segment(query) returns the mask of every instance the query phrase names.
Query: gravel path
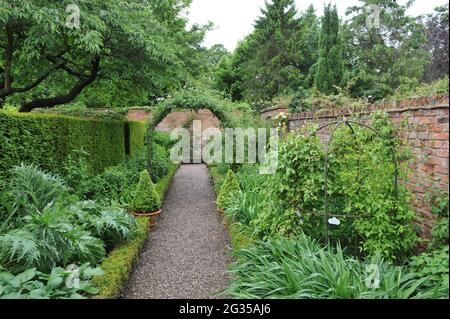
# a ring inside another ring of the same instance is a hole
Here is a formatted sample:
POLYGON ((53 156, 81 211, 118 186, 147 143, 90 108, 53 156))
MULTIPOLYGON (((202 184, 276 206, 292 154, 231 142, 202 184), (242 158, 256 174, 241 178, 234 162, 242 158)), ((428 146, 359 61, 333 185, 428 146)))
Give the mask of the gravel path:
POLYGON ((132 299, 200 299, 217 298, 216 293, 226 287, 229 278, 226 272, 227 266, 232 260, 228 253, 230 245, 228 233, 224 228, 221 215, 216 212, 215 196, 211 183, 208 170, 205 165, 183 165, 176 174, 173 183, 167 193, 162 209, 162 214, 156 231, 151 233, 144 247, 139 261, 131 275, 129 283, 123 294, 123 298, 132 299))

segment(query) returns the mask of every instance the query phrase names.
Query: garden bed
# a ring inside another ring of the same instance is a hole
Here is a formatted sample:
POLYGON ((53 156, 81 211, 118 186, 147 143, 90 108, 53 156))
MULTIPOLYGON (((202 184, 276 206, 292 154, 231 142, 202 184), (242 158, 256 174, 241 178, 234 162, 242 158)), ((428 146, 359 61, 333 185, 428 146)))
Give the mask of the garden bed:
MULTIPOLYGON (((120 297, 120 294, 124 286, 128 281, 129 276, 135 263, 139 257, 141 249, 149 235, 149 219, 146 217, 138 217, 138 230, 134 238, 131 242, 117 246, 102 263, 99 267, 104 271, 104 275, 94 277, 93 283, 100 291, 91 299, 116 299, 120 297)), ((155 188, 160 197, 162 202, 167 191, 179 166, 178 164, 171 164, 168 171, 168 174, 163 177, 155 184, 155 188)))

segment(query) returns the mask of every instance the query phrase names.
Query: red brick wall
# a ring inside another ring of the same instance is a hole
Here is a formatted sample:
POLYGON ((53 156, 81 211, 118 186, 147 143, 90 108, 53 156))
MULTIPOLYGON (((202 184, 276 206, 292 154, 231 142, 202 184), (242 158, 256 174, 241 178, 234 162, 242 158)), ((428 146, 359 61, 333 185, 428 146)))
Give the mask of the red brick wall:
MULTIPOLYGON (((393 122, 399 129, 400 135, 413 152, 413 163, 406 184, 413 193, 415 198, 413 205, 415 210, 424 220, 422 224, 423 235, 427 236, 433 224, 434 217, 431 212, 431 208, 424 197, 426 193, 438 190, 448 191, 449 185, 449 99, 448 94, 429 97, 410 99, 398 102, 369 105, 363 112, 359 112, 362 122, 369 122, 369 115, 375 110, 384 110, 389 114, 393 122), (401 123, 409 123, 400 129, 401 123)), ((319 113, 308 112, 289 115, 290 130, 295 130, 313 123, 321 125, 340 119, 344 116, 350 116, 349 112, 327 111, 319 113)), ((327 130, 321 132, 322 137, 327 137, 327 130)))
MULTIPOLYGON (((166 116, 163 121, 160 122, 156 129, 156 130, 169 133, 175 128, 179 128, 183 127, 191 120, 200 120, 202 123, 202 131, 208 128, 217 128, 221 125, 219 121, 212 112, 206 109, 196 111, 190 110, 180 110, 172 112, 166 116)), ((130 109, 127 114, 127 119, 130 121, 147 121, 153 114, 147 110, 143 109, 130 109)))
POLYGON ((285 108, 266 108, 261 111, 261 115, 263 119, 268 120, 272 119, 273 118, 277 115, 282 112, 286 113, 289 111, 285 108))

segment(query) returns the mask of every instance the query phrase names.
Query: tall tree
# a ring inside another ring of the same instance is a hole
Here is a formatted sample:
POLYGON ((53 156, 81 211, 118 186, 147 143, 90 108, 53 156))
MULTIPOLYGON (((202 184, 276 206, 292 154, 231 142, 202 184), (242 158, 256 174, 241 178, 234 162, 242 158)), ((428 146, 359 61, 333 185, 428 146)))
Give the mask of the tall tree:
POLYGON ((430 63, 426 66, 424 74, 424 80, 427 82, 432 82, 439 79, 445 75, 448 76, 449 70, 449 4, 448 4, 435 8, 435 12, 424 17, 423 22, 425 28, 427 39, 425 49, 429 52, 431 59, 430 63))
POLYGON ((310 70, 317 60, 319 22, 312 5, 307 9, 305 13, 299 14, 296 9, 294 0, 275 0, 267 3, 256 22, 254 31, 239 44, 233 55, 222 60, 216 75, 216 87, 230 95, 234 99, 243 99, 251 101, 269 100, 279 95, 289 94, 304 86, 311 87, 312 81, 309 76, 310 70))
POLYGON ((71 102, 81 94, 94 96, 100 93, 108 96, 109 100, 126 95, 141 99, 173 90, 187 82, 191 71, 190 61, 196 56, 197 46, 202 42, 204 31, 200 26, 190 31, 185 29, 187 22, 182 16, 182 11, 191 2, 186 0, 155 1, 137 0, 80 0, 76 2, 80 11, 80 25, 71 29, 66 23, 67 16, 66 7, 73 1, 35 0, 6 0, 0 2, 0 57, 3 61, 0 65, 0 98, 7 98, 21 105, 21 111, 30 111, 35 108, 47 108, 71 102), (96 90, 90 92, 92 85, 96 90), (158 5, 164 5, 164 11, 158 5))
POLYGON ((346 60, 351 71, 349 78, 349 85, 350 93, 356 97, 366 97, 374 99, 381 99, 393 93, 399 86, 404 85, 418 83, 424 71, 428 58, 427 52, 422 48, 426 40, 423 26, 419 24, 416 18, 407 15, 406 11, 414 1, 408 1, 405 5, 401 5, 395 0, 362 0, 360 6, 351 7, 346 11, 350 19, 346 27, 346 53, 346 60), (372 12, 368 10, 369 5, 378 5, 380 22, 378 27, 367 23, 367 19, 372 12))
POLYGON ((316 72, 314 66, 318 60, 319 48, 320 26, 320 22, 315 12, 315 7, 311 4, 300 18, 300 30, 298 33, 298 41, 301 53, 301 67, 306 77, 301 85, 305 89, 312 88, 316 72))
POLYGON ((325 6, 324 13, 322 20, 322 26, 319 45, 319 58, 317 66, 317 71, 315 79, 315 84, 319 91, 328 94, 336 93, 336 87, 340 87, 342 84, 344 72, 344 66, 342 52, 342 39, 339 31, 340 27, 340 24, 336 6, 332 6, 329 4, 325 6))

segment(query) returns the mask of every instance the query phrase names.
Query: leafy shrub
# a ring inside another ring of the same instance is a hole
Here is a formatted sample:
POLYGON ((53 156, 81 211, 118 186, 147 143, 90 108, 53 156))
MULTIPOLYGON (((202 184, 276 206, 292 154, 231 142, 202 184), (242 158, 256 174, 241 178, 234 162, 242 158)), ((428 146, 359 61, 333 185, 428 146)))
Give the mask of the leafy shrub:
POLYGON ((94 202, 78 202, 77 196, 70 196, 63 180, 48 173, 44 173, 35 167, 23 165, 15 168, 10 187, 6 192, 21 200, 10 210, 18 217, 9 219, 14 222, 6 221, 7 228, 2 227, 0 234, 0 267, 6 268, 12 271, 17 272, 30 268, 36 268, 40 271, 49 271, 56 266, 88 262, 92 264, 97 264, 103 259, 106 253, 105 247, 112 246, 120 242, 130 240, 136 228, 136 224, 134 218, 121 209, 106 209, 94 202))
POLYGON ((217 204, 220 209, 226 209, 230 203, 230 201, 236 193, 240 191, 240 187, 235 175, 234 175, 233 171, 229 170, 226 178, 220 190, 217 200, 217 204))
POLYGON ((155 144, 153 148, 153 154, 152 152, 153 159, 152 164, 151 177, 153 182, 157 182, 159 179, 167 174, 170 163, 170 160, 169 155, 166 149, 160 145, 159 144, 155 144))
POLYGON ((72 285, 68 286, 66 282, 72 276, 74 276, 74 272, 60 267, 55 268, 48 274, 39 272, 35 269, 29 269, 16 275, 8 272, 0 272, 0 299, 57 299, 61 298, 66 299, 85 299, 87 295, 94 295, 99 291, 89 282, 93 276, 98 276, 103 273, 101 269, 97 268, 91 268, 88 264, 84 264, 77 269, 77 274, 79 274, 79 281, 77 285, 72 285))
POLYGON ((449 204, 448 193, 442 192, 434 196, 430 196, 429 199, 432 205, 432 211, 438 218, 432 231, 432 239, 427 251, 417 256, 413 256, 410 261, 409 266, 414 272, 423 277, 428 276, 429 280, 423 286, 430 287, 437 284, 442 285, 446 285, 448 292, 449 286, 449 210, 449 204))
POLYGON ((140 175, 140 178, 133 201, 131 205, 131 209, 135 212, 151 213, 156 211, 160 208, 161 204, 159 196, 156 191, 154 185, 149 176, 147 170, 143 170, 140 175))
POLYGON ((431 203, 432 213, 438 218, 432 230, 432 241, 430 247, 431 249, 435 248, 439 248, 444 245, 444 246, 448 246, 449 242, 449 197, 447 192, 443 192, 434 196, 428 196, 431 203))
POLYGON ((60 200, 68 196, 69 189, 61 178, 56 175, 50 174, 43 171, 33 165, 26 165, 22 164, 12 169, 12 179, 9 187, 12 195, 17 203, 17 205, 26 211, 34 208, 41 211, 51 202, 60 200))
POLYGON ((87 180, 93 177, 90 171, 88 159, 90 154, 86 152, 82 149, 79 150, 73 150, 68 157, 63 168, 60 170, 60 174, 71 188, 78 194, 83 194, 87 180))
POLYGON ((410 269, 420 277, 425 277, 429 279, 422 285, 431 289, 437 285, 444 287, 447 291, 447 296, 449 289, 449 246, 444 246, 444 247, 420 254, 419 256, 413 256, 409 264, 410 269))
POLYGON ((172 141, 169 134, 161 132, 155 131, 153 133, 153 142, 162 146, 167 150, 169 150, 178 142, 175 140, 172 141))
MULTIPOLYGON (((410 205, 410 193, 401 185, 395 186, 394 179, 395 167, 392 153, 397 152, 396 157, 401 158, 396 148, 398 142, 393 136, 393 128, 386 116, 376 114, 373 118, 373 126, 382 136, 375 135, 369 130, 354 125, 353 132, 344 125, 336 131, 330 146, 328 165, 328 217, 338 216, 341 222, 340 226, 327 226, 330 238, 340 242, 356 254, 359 250, 368 255, 382 254, 386 258, 400 261, 411 253, 418 240, 412 222, 416 216, 410 205)), ((278 220, 284 224, 302 224, 302 230, 315 238, 324 238, 326 223, 324 216, 325 211, 324 148, 318 136, 294 133, 287 137, 280 145, 278 170, 276 176, 270 180, 270 189, 274 190, 281 204, 286 208, 281 210, 289 220, 278 220)))
POLYGON ((236 251, 237 262, 233 266, 231 270, 233 277, 230 287, 224 293, 236 298, 268 299, 273 298, 292 299, 387 299, 432 298, 448 296, 448 291, 441 285, 436 285, 429 289, 421 289, 422 284, 427 281, 428 277, 419 278, 416 274, 406 272, 402 267, 394 266, 384 262, 379 258, 375 257, 365 263, 353 258, 346 257, 339 245, 336 250, 321 247, 318 242, 304 235, 300 235, 292 239, 282 238, 272 239, 266 242, 259 242, 252 247, 236 251), (381 275, 378 288, 369 288, 368 282, 376 285, 376 278, 371 278, 372 271, 370 265, 378 266, 381 275))
POLYGON ((45 207, 43 211, 31 213, 25 217, 24 225, 20 228, 14 229, 4 234, 0 235, 0 266, 16 271, 22 271, 29 268, 36 268, 40 271, 48 271, 58 265, 67 265, 71 263, 78 262, 82 263, 87 262, 94 264, 100 262, 106 253, 103 242, 99 239, 94 237, 82 228, 70 223, 68 211, 56 204, 45 207))
POLYGON ((101 211, 99 215, 90 216, 90 222, 92 225, 92 231, 96 236, 100 238, 110 247, 118 243, 125 242, 129 242, 133 237, 137 228, 136 221, 134 217, 128 214, 121 209, 115 209, 113 210, 101 211))
POLYGON ((122 209, 117 207, 111 207, 105 208, 92 201, 84 201, 82 202, 78 202, 70 206, 70 212, 72 215, 75 223, 90 231, 93 235, 105 242, 107 248, 110 248, 119 243, 131 241, 137 228, 137 226, 135 218, 122 209))
MULTIPOLYGON (((98 201, 106 205, 110 205, 118 201, 123 207, 128 208, 132 201, 134 196, 134 191, 139 180, 139 173, 146 169, 146 155, 145 150, 141 149, 138 153, 124 161, 119 165, 106 169, 105 172, 87 181, 83 196, 86 199, 90 199, 98 201)), ((155 183, 168 173, 171 163, 166 150, 155 143, 153 155, 152 179, 155 183)))

